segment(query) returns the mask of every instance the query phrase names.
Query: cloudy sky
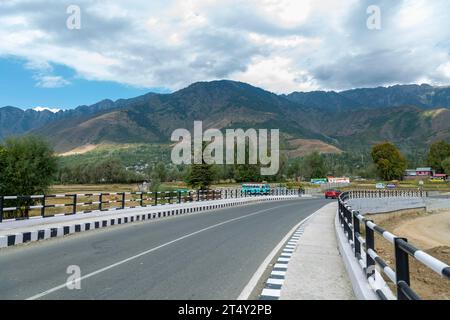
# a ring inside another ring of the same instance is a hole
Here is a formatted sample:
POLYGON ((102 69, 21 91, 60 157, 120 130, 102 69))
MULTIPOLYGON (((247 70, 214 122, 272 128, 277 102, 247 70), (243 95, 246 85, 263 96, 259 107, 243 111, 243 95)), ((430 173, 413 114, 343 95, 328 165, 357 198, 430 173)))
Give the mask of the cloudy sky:
POLYGON ((411 83, 450 84, 450 1, 446 0, 343 0, 339 1, 331 0, 133 0, 121 1, 99 0, 44 1, 40 0, 0 0, 0 105, 12 105, 23 107, 43 106, 68 108, 106 98, 130 97, 150 91, 171 92, 197 81, 228 79, 243 81, 277 93, 318 90, 341 90, 349 88, 411 83), (73 4, 78 5, 81 11, 81 29, 67 29, 67 8, 73 4), (381 11, 381 30, 367 28, 369 5, 377 5, 381 11))

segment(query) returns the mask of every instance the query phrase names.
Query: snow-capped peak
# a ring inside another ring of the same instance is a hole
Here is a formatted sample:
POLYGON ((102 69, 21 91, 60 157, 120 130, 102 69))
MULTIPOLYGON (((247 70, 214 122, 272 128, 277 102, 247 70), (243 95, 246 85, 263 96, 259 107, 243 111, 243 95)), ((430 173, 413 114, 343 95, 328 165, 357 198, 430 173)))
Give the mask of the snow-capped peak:
POLYGON ((57 113, 57 112, 61 111, 61 109, 55 108, 51 108, 38 106, 38 107, 33 108, 34 111, 40 112, 45 110, 49 111, 53 113, 57 113))

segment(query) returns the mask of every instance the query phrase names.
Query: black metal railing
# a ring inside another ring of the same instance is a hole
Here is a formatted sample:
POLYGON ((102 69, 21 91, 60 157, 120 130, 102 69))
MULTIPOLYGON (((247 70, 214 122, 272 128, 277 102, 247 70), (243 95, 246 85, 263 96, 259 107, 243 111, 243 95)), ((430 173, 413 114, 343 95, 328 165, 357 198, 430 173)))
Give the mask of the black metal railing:
POLYGON ((69 194, 40 195, 24 196, 0 196, 0 223, 10 219, 21 220, 39 216, 43 218, 52 217, 58 214, 71 215, 79 213, 87 213, 95 211, 101 211, 120 210, 128 208, 132 208, 185 203, 189 202, 210 201, 225 199, 240 198, 268 195, 274 196, 281 195, 297 195, 301 194, 301 190, 280 188, 276 188, 265 194, 257 194, 248 192, 244 192, 240 189, 205 190, 149 192, 125 192, 103 193, 69 194), (60 213, 61 210, 66 212, 60 213))
MULTIPOLYGON (((377 265, 387 280, 395 285, 397 300, 419 300, 420 298, 411 287, 410 279, 409 256, 420 262, 444 278, 443 281, 450 280, 450 267, 445 263, 435 258, 410 244, 406 238, 399 237, 389 232, 377 225, 371 220, 364 218, 358 211, 352 210, 351 206, 347 202, 354 194, 350 191, 341 194, 338 201, 338 214, 340 224, 351 246, 355 256, 362 268, 369 282, 372 280, 375 281, 377 265), (395 261, 395 270, 390 267, 377 253, 375 246, 375 232, 393 245, 395 261), (365 237, 362 236, 362 231, 364 231, 365 237), (362 224, 364 229, 360 229, 362 224)), ((387 299, 385 293, 380 288, 376 288, 376 292, 381 299, 387 299)))
POLYGON ((354 190, 348 191, 347 197, 350 199, 361 198, 381 198, 404 197, 420 197, 420 198, 428 196, 428 192, 420 189, 408 189, 386 190, 374 190, 358 189, 354 190))

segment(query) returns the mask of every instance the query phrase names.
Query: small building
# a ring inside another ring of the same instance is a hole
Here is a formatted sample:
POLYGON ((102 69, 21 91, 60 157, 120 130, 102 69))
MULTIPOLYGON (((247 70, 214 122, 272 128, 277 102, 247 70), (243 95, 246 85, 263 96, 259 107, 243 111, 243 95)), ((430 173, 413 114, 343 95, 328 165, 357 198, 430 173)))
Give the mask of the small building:
POLYGON ((405 176, 408 177, 414 177, 418 174, 417 173, 416 169, 407 169, 405 172, 405 176))
POLYGON ((448 175, 446 174, 434 174, 431 178, 432 181, 446 181, 448 177, 448 175))
POLYGON ((434 169, 433 171, 431 167, 425 167, 421 168, 417 168, 416 171, 416 176, 425 178, 434 176, 434 169))
POLYGON ((312 179, 309 181, 313 184, 324 184, 328 182, 329 181, 325 178, 314 178, 316 179, 312 179))
POLYGON ((331 176, 326 179, 328 179, 328 183, 334 183, 345 184, 349 184, 350 182, 350 178, 346 177, 331 177, 331 176))
POLYGON ((407 169, 404 174, 404 180, 416 180, 429 179, 436 175, 435 174, 434 170, 430 167, 418 167, 420 168, 412 169, 407 169))

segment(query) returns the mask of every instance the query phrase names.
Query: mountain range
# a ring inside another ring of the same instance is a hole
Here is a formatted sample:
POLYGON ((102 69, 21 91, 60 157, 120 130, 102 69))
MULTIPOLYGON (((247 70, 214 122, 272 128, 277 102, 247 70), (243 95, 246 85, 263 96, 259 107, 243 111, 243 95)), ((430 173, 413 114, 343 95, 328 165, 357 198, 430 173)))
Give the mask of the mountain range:
POLYGON ((386 140, 394 141, 404 152, 411 153, 425 150, 434 140, 450 140, 450 87, 436 87, 428 85, 399 85, 384 87, 356 89, 339 92, 331 91, 296 92, 286 95, 278 95, 245 83, 226 80, 199 82, 170 94, 151 93, 131 99, 104 100, 92 105, 59 112, 27 110, 9 106, 0 108, 0 141, 12 135, 33 134, 46 138, 60 154, 90 146, 89 150, 103 144, 164 143, 169 143, 172 130, 179 128, 192 129, 194 120, 203 120, 204 128, 279 128, 282 135, 282 143, 292 157, 299 156, 314 149, 328 154, 352 150, 368 150, 374 143, 386 140))

